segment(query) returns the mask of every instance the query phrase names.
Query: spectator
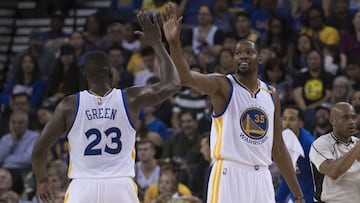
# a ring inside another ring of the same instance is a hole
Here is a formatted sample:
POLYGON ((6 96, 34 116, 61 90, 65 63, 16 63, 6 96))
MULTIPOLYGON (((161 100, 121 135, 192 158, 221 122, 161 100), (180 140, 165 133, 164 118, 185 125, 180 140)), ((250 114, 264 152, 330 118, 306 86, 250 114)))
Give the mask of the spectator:
POLYGON ((159 136, 155 136, 157 137, 156 140, 153 140, 154 144, 159 147, 163 147, 168 137, 167 128, 163 122, 159 119, 154 116, 154 112, 155 108, 153 107, 147 107, 143 109, 140 115, 140 118, 144 123, 145 124, 148 131, 149 132, 155 133, 159 136))
POLYGON ((340 47, 341 57, 345 63, 342 64, 342 68, 346 66, 346 61, 347 61, 351 58, 359 58, 360 46, 360 11, 357 11, 354 16, 352 20, 352 24, 351 28, 347 31, 342 33, 341 36, 340 47))
POLYGON ((306 34, 299 34, 296 41, 296 49, 293 56, 292 61, 292 68, 291 73, 292 75, 297 74, 303 69, 307 67, 307 55, 308 55, 310 51, 315 49, 315 45, 311 37, 306 34))
POLYGON ((117 71, 113 73, 118 75, 117 76, 119 79, 119 81, 115 84, 117 88, 123 89, 128 87, 133 86, 134 82, 134 76, 126 69, 125 64, 125 58, 123 54, 124 50, 120 47, 111 47, 108 51, 110 63, 116 70, 117 71))
POLYGON ((155 154, 156 150, 154 145, 150 140, 146 139, 137 142, 137 158, 138 160, 135 165, 135 180, 139 188, 139 197, 140 201, 143 201, 145 193, 145 192, 149 186, 158 182, 160 174, 160 167, 157 163, 157 162, 155 158, 155 154))
POLYGON ((141 56, 143 60, 144 64, 144 66, 143 70, 140 71, 134 75, 134 85, 137 86, 144 86, 149 78, 154 75, 159 76, 159 74, 156 63, 156 56, 154 51, 151 47, 147 47, 141 50, 141 56))
MULTIPOLYGON (((173 160, 167 159, 163 159, 165 160, 161 160, 161 163, 159 163, 161 169, 160 170, 160 177, 165 175, 172 178, 176 177, 170 181, 173 182, 177 182, 177 188, 175 185, 175 190, 174 190, 177 196, 186 196, 191 195, 191 192, 189 188, 178 180, 179 179, 179 175, 177 163, 176 164, 173 160)), ((150 185, 148 189, 146 191, 144 199, 144 203, 147 203, 152 201, 150 200, 160 199, 159 196, 160 186, 159 184, 160 180, 159 178, 159 182, 155 184, 150 185)), ((164 191, 164 187, 162 185, 162 191, 164 191)), ((164 178, 164 176, 162 180, 166 179, 164 178)), ((170 195, 171 197, 174 193, 170 195)), ((165 178, 168 180, 170 179, 165 178)))
MULTIPOLYGON (((5 134, 9 132, 8 123, 9 125, 10 116, 12 112, 17 111, 23 111, 27 113, 29 118, 31 118, 35 117, 35 113, 36 112, 31 109, 30 98, 28 94, 26 93, 16 93, 18 94, 13 94, 11 98, 9 108, 5 110, 1 118, 0 123, 1 128, 0 129, 0 137, 5 134)), ((34 119, 30 119, 29 122, 29 129, 34 130, 38 129, 38 124, 36 120, 34 119)))
POLYGON ((249 13, 245 12, 239 12, 236 17, 235 20, 235 26, 236 40, 234 44, 239 40, 244 39, 248 39, 252 41, 257 42, 260 38, 260 33, 252 28, 251 23, 251 17, 249 13))
POLYGON ((252 25, 252 27, 262 34, 263 34, 268 31, 268 21, 273 14, 277 13, 281 15, 287 20, 287 24, 292 24, 292 19, 291 14, 289 9, 283 8, 278 7, 278 1, 276 0, 260 0, 259 3, 259 7, 251 13, 252 25))
POLYGON ((212 57, 216 56, 219 52, 221 48, 221 45, 223 41, 223 31, 218 28, 218 27, 214 25, 213 20, 212 14, 209 6, 204 5, 199 8, 198 13, 198 22, 197 26, 193 28, 191 32, 191 36, 189 41, 184 43, 186 45, 191 45, 194 51, 197 55, 201 53, 212 57))
POLYGON ((21 60, 21 66, 18 70, 14 77, 8 80, 5 85, 2 93, 1 94, 1 102, 6 108, 9 104, 10 99, 12 94, 18 94, 16 93, 26 92, 30 97, 31 105, 34 110, 37 107, 41 104, 42 99, 45 88, 45 81, 42 80, 40 76, 40 70, 36 60, 31 53, 26 53, 21 60))
POLYGON ((340 41, 340 39, 339 32, 334 28, 326 25, 325 22, 325 18, 323 13, 321 9, 320 8, 312 7, 306 12, 305 19, 305 28, 301 29, 300 33, 305 33, 310 36, 311 36, 314 41, 315 44, 318 49, 322 49, 325 45, 338 45, 340 41))
POLYGON ((7 169, 3 168, 0 167, 0 197, 2 197, 2 195, 11 190, 13 186, 13 182, 11 174, 7 169))
POLYGON ((124 38, 122 44, 123 48, 129 50, 134 53, 140 51, 141 43, 137 36, 134 32, 139 28, 138 24, 134 22, 125 22, 124 25, 124 38))
POLYGON ((324 47, 323 53, 324 69, 328 72, 336 76, 343 74, 342 72, 343 72, 341 68, 341 60, 340 51, 338 47, 338 45, 328 45, 324 47))
POLYGON ((17 170, 25 174, 31 170, 31 153, 34 145, 39 135, 37 132, 32 131, 28 129, 28 123, 29 119, 27 113, 20 111, 16 111, 11 114, 9 124, 10 133, 3 136, 0 141, 0 167, 17 170))
POLYGON ((197 127, 198 123, 194 114, 188 111, 183 111, 179 114, 180 126, 180 133, 174 135, 170 137, 165 145, 163 152, 163 157, 178 160, 178 162, 182 164, 182 170, 188 171, 190 179, 189 180, 188 185, 191 190, 194 194, 199 195, 202 193, 202 187, 197 187, 197 183, 202 183, 203 179, 204 172, 207 167, 202 164, 204 160, 199 150, 201 140, 204 135, 198 132, 197 127), (201 175, 196 175, 198 170, 202 171, 201 175))
POLYGON ((223 48, 222 50, 221 48, 218 59, 218 63, 216 67, 215 68, 215 72, 227 75, 227 74, 231 74, 234 72, 233 59, 233 54, 232 50, 223 48))
POLYGON ((334 0, 332 6, 333 6, 330 12, 328 13, 330 14, 327 18, 327 24, 335 28, 340 32, 349 30, 352 26, 352 23, 353 15, 350 11, 350 0, 334 0))
POLYGON ((75 57, 77 64, 77 65, 82 66, 84 62, 86 55, 91 51, 95 50, 95 46, 89 43, 81 31, 75 31, 71 34, 69 43, 74 49, 75 53, 75 57))
POLYGON ((82 75, 80 68, 76 63, 75 50, 73 46, 67 44, 60 47, 60 55, 51 74, 51 80, 48 81, 46 92, 46 96, 47 100, 51 105, 55 105, 63 98, 68 95, 73 94, 80 90, 81 81, 82 75))
MULTIPOLYGON (((308 131, 303 128, 303 123, 304 119, 302 110, 296 106, 289 106, 285 107, 282 115, 282 126, 283 130, 288 128, 294 132, 298 139, 304 152, 305 157, 301 156, 297 159, 296 164, 295 170, 297 177, 299 183, 303 193, 306 203, 313 203, 314 189, 311 170, 310 166, 309 153, 311 145, 314 141, 314 137, 308 131)), ((282 176, 280 183, 276 192, 276 198, 275 198, 277 202, 284 202, 289 196, 294 202, 294 198, 289 188, 282 176)))
POLYGON ((360 154, 360 144, 359 139, 353 136, 357 133, 356 126, 356 114, 354 108, 349 103, 341 102, 334 105, 331 110, 330 119, 333 129, 331 133, 322 136, 315 140, 311 147, 309 156, 312 164, 316 188, 315 199, 320 202, 337 202, 358 203, 360 200, 360 193, 358 192, 360 189, 360 165, 358 161, 360 154))
MULTIPOLYGON (((171 128, 172 128, 171 120, 172 116, 172 112, 173 104, 172 98, 168 98, 170 99, 167 99, 161 103, 157 105, 154 106, 155 109, 153 113, 155 117, 160 119, 165 125, 168 129, 171 128)), ((159 81, 159 78, 155 76, 153 76, 149 78, 147 82, 147 85, 151 85, 154 84, 159 81)))
POLYGON ((253 9, 253 7, 250 1, 244 0, 230 0, 229 3, 229 7, 228 11, 233 15, 238 14, 236 13, 242 12, 244 11, 248 13, 252 13, 253 9))
POLYGON ((260 41, 260 47, 267 47, 273 50, 275 53, 277 57, 281 58, 284 64, 288 64, 288 63, 292 57, 293 53, 293 34, 291 29, 288 25, 288 23, 286 19, 282 16, 278 14, 272 14, 268 22, 268 30, 263 36, 260 41))
POLYGON ((331 132, 332 131, 332 127, 330 123, 330 111, 331 105, 328 103, 323 103, 323 104, 317 107, 316 110, 316 124, 315 129, 313 135, 316 138, 331 132))
POLYGON ((103 37, 105 33, 104 24, 102 21, 101 17, 97 14, 92 14, 88 16, 87 16, 85 21, 83 33, 86 38, 88 42, 96 47, 100 47, 103 40, 103 37))
POLYGON ((28 47, 25 49, 16 54, 13 60, 11 61, 13 62, 8 71, 7 78, 7 80, 14 78, 16 74, 19 70, 21 67, 22 60, 27 53, 30 53, 36 60, 39 65, 40 73, 42 79, 47 80, 50 74, 52 65, 55 61, 55 55, 51 52, 45 50, 44 46, 44 42, 42 34, 39 29, 33 29, 30 33, 28 41, 28 47))
POLYGON ((350 81, 352 88, 352 89, 356 90, 360 90, 360 62, 359 58, 351 58, 348 60, 348 64, 346 68, 347 75, 350 81))
POLYGON ((70 34, 63 31, 64 26, 65 18, 64 14, 60 11, 55 11, 51 16, 50 26, 50 30, 43 32, 43 38, 45 46, 46 49, 51 50, 57 50, 61 45, 65 43, 69 40, 70 34))
POLYGON ((285 65, 284 65, 283 61, 279 58, 272 58, 268 59, 264 66, 263 75, 262 79, 270 85, 276 88, 279 95, 280 101, 282 105, 286 105, 292 103, 293 101, 291 93, 292 85, 291 79, 290 78, 286 73, 285 65))
POLYGON ((360 90, 355 90, 357 91, 354 91, 352 96, 351 99, 351 103, 354 107, 359 106, 360 106, 360 90))
POLYGON ((330 104, 332 104, 332 105, 339 102, 350 102, 351 97, 352 93, 352 89, 351 84, 348 78, 344 76, 339 76, 335 78, 333 82, 333 87, 331 96, 330 100, 330 104))
POLYGON ((232 15, 228 12, 229 6, 228 1, 218 0, 214 0, 213 14, 214 18, 214 25, 224 32, 224 33, 231 32, 233 31, 233 27, 232 25, 234 18, 233 20, 233 15, 232 15))
POLYGON ((295 81, 294 86, 293 93, 295 102, 300 108, 304 110, 307 108, 314 108, 319 105, 328 100, 331 96, 331 91, 332 87, 333 77, 330 73, 326 72, 323 67, 321 53, 315 50, 309 52, 307 59, 308 70, 305 72, 299 74, 295 81))
POLYGON ((191 0, 182 0, 179 6, 178 13, 179 15, 183 15, 184 17, 183 21, 184 27, 193 27, 197 25, 198 23, 198 13, 200 8, 205 5, 206 6, 210 8, 212 8, 214 4, 214 0, 199 0, 195 1, 191 0), (182 12, 182 7, 184 8, 182 12))

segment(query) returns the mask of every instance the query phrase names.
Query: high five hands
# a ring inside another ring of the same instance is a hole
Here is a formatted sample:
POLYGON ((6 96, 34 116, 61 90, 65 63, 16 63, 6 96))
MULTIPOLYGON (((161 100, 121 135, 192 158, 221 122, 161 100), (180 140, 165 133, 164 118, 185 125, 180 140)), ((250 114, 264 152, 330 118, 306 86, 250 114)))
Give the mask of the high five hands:
POLYGON ((161 42, 161 31, 159 25, 159 18, 155 16, 153 18, 154 23, 150 18, 149 14, 145 13, 144 11, 140 11, 139 13, 138 11, 137 18, 139 23, 142 29, 142 31, 135 31, 135 35, 136 33, 142 40, 143 41, 150 45, 153 45, 157 43, 161 42))

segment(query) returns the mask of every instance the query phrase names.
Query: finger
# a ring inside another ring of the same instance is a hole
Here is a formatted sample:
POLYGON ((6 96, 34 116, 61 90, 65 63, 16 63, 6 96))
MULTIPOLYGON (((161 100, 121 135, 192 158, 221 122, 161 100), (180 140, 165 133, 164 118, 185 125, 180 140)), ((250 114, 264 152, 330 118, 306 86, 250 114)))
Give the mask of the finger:
POLYGON ((162 22, 166 22, 165 15, 164 17, 164 12, 161 12, 160 14, 162 22))
POLYGON ((139 24, 141 27, 142 29, 144 27, 143 23, 142 18, 143 11, 139 11, 137 15, 137 17, 139 24))
POLYGON ((144 33, 140 31, 136 30, 138 31, 134 31, 134 34, 138 35, 140 38, 143 37, 144 33))
POLYGON ((169 20, 170 16, 170 10, 171 2, 169 3, 168 4, 165 8, 165 16, 166 20, 169 20))
POLYGON ((148 29, 149 29, 152 24, 152 23, 148 14, 144 12, 143 12, 141 16, 140 16, 142 23, 143 27, 143 31, 147 30, 148 29))
POLYGON ((41 203, 40 200, 39 196, 36 196, 36 201, 37 203, 41 203))
POLYGON ((174 3, 171 3, 170 12, 171 10, 170 16, 171 14, 171 18, 175 18, 176 20, 176 8, 174 3))
POLYGON ((157 13, 155 17, 154 22, 156 29, 160 30, 160 28, 159 24, 163 23, 161 21, 161 17, 159 13, 157 13))

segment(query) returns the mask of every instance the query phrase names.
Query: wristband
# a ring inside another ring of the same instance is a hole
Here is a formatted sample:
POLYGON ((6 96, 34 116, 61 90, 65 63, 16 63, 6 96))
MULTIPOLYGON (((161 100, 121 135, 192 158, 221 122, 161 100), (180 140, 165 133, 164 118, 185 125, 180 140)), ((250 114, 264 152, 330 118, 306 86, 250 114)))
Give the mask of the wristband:
POLYGON ((296 200, 300 200, 304 199, 304 196, 297 196, 293 199, 296 200))

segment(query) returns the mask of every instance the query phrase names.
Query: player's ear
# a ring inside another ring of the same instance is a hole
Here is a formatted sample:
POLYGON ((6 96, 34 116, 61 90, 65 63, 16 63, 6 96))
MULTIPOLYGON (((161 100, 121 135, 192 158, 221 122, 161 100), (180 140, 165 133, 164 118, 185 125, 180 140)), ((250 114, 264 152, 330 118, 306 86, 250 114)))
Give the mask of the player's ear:
POLYGON ((259 59, 259 64, 262 64, 262 56, 260 54, 259 59))

